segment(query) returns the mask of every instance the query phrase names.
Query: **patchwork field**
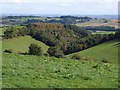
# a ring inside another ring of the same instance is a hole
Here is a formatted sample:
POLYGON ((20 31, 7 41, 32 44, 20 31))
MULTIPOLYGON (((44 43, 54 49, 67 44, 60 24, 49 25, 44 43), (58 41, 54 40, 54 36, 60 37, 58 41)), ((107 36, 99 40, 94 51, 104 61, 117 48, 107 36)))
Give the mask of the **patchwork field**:
POLYGON ((84 26, 82 27, 89 26, 109 26, 118 28, 118 23, 116 22, 113 21, 115 20, 108 20, 107 23, 104 23, 105 20, 99 19, 101 20, 91 20, 87 22, 79 23, 75 24, 78 26, 82 26, 80 27, 84 26))

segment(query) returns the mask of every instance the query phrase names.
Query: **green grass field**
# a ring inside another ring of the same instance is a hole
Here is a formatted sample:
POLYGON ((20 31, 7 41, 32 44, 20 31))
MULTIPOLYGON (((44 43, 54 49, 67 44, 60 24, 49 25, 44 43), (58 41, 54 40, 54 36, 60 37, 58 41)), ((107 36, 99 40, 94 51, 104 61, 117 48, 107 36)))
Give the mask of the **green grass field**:
POLYGON ((62 58, 58 58, 42 56, 30 56, 24 55, 26 56, 15 54, 7 54, 3 53, 2 75, 2 87, 5 88, 117 88, 118 86, 118 67, 116 64, 106 63, 102 63, 95 62, 74 60, 70 59, 62 58))
MULTIPOLYGON (((114 63, 118 63, 118 46, 120 43, 120 42, 117 41, 119 40, 111 40, 113 41, 109 41, 98 45, 88 49, 75 53, 78 54, 81 56, 83 56, 94 59, 98 61, 100 61, 104 59, 110 60, 109 61, 114 63)), ((70 57, 74 54, 70 54, 70 55, 67 56, 70 57)))
POLYGON ((14 39, 3 40, 2 47, 3 45, 3 52, 5 50, 9 50, 10 49, 14 51, 15 53, 22 52, 23 53, 28 51, 28 48, 30 44, 34 43, 39 45, 39 47, 40 45, 42 49, 45 53, 49 47, 43 43, 34 39, 29 36, 23 36, 25 37, 20 36, 22 37, 12 38, 14 39))

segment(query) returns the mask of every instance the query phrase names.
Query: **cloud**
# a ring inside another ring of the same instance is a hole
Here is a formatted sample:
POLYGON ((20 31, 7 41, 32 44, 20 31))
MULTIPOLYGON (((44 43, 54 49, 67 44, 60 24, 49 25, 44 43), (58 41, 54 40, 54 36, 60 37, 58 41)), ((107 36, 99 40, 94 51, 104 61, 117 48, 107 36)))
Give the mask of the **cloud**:
POLYGON ((15 0, 14 3, 26 3, 22 0, 15 0))

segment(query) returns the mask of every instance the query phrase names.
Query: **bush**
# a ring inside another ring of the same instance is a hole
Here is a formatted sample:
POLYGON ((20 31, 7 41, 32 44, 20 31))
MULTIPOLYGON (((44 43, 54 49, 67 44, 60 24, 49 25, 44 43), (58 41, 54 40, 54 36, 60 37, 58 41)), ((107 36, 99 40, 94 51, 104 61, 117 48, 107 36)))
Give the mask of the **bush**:
POLYGON ((9 53, 13 53, 13 50, 11 49, 7 50, 4 50, 4 52, 9 53))
POLYGON ((47 52, 48 52, 50 56, 54 56, 58 58, 60 58, 64 57, 64 55, 63 51, 56 47, 50 47, 47 52))
POLYGON ((45 56, 49 56, 49 53, 44 53, 45 56))
POLYGON ((41 48, 41 47, 36 44, 31 44, 29 47, 29 54, 31 55, 35 55, 39 56, 43 54, 43 52, 41 48))
POLYGON ((102 62, 105 63, 110 63, 108 59, 103 59, 102 62))
POLYGON ((78 54, 75 54, 71 57, 72 59, 81 60, 81 56, 78 54))

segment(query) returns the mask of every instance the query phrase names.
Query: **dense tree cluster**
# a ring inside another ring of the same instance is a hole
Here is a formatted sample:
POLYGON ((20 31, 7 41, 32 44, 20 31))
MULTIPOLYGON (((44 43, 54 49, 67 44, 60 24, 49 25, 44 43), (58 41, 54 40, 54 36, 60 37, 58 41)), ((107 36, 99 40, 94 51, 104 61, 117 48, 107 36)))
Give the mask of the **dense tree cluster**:
POLYGON ((4 36, 3 37, 7 39, 12 38, 19 36, 23 36, 29 34, 29 32, 27 28, 26 27, 20 28, 22 29, 18 28, 17 28, 13 26, 9 27, 8 27, 4 33, 4 36))
POLYGON ((87 30, 83 27, 80 27, 75 25, 71 25, 65 24, 64 27, 71 30, 75 31, 77 33, 79 33, 77 34, 81 37, 84 37, 90 35, 90 32, 89 31, 85 31, 87 30))
POLYGON ((87 17, 81 17, 73 16, 67 15, 69 16, 60 16, 60 18, 68 18, 79 19, 88 21, 93 18, 87 17))
POLYGON ((115 39, 117 37, 113 34, 110 34, 106 35, 108 34, 101 35, 103 34, 99 35, 101 34, 97 35, 90 35, 86 37, 82 38, 68 44, 62 46, 61 48, 65 54, 68 54, 80 51, 91 47, 101 43, 105 42, 109 40, 115 39))
POLYGON ((45 23, 34 23, 36 24, 31 24, 27 25, 27 28, 31 30, 38 30, 39 31, 44 30, 55 29, 64 28, 64 25, 63 24, 59 24, 45 23))

